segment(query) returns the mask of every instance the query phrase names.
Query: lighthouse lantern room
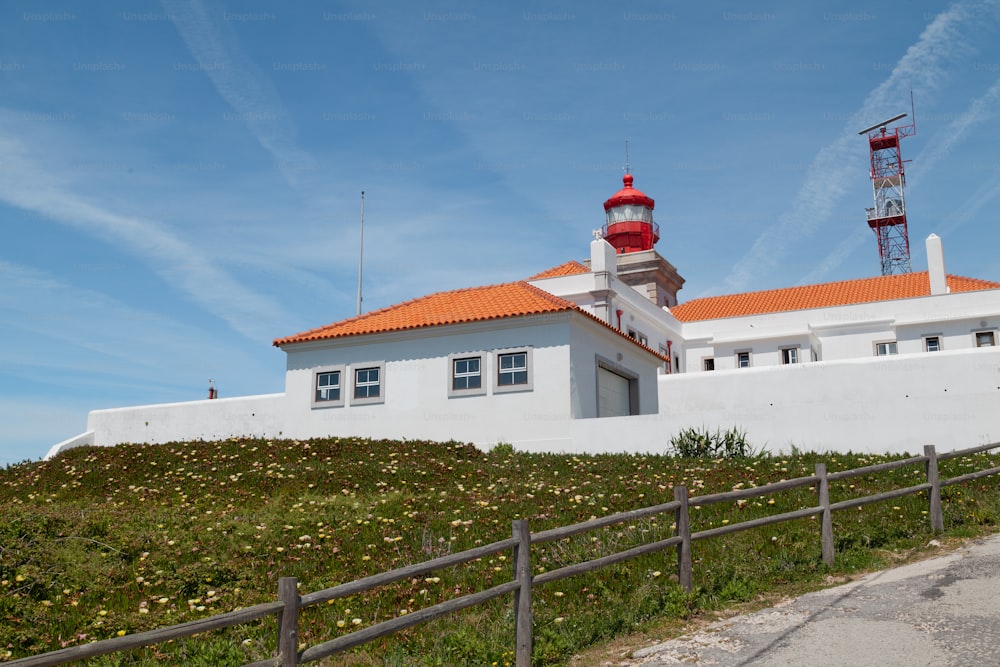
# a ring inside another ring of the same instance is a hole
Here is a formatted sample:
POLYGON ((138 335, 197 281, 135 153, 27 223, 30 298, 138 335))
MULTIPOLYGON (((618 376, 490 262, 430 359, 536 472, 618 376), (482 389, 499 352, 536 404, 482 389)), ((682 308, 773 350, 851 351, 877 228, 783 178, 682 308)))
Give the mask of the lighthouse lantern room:
POLYGON ((659 227, 653 220, 654 200, 633 187, 633 176, 627 172, 623 178, 623 188, 603 203, 607 219, 602 231, 605 240, 620 254, 651 250, 659 239, 659 227))

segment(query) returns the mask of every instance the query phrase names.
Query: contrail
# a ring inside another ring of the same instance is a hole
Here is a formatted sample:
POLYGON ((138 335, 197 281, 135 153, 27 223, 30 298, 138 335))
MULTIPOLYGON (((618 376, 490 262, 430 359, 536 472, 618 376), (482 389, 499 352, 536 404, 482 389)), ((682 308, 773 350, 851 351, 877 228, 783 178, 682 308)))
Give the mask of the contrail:
POLYGON ((757 275, 765 274, 775 269, 788 253, 789 246, 805 232, 812 231, 830 218, 834 205, 846 190, 849 182, 854 178, 853 162, 857 152, 857 129, 880 113, 889 102, 903 98, 911 85, 926 95, 939 88, 948 78, 946 63, 967 50, 963 43, 961 30, 974 24, 979 12, 997 3, 989 2, 970 7, 967 3, 958 3, 936 16, 898 62, 887 79, 870 93, 861 107, 848 122, 839 138, 821 150, 815 158, 790 210, 779 216, 777 223, 769 227, 758 237, 748 253, 738 261, 725 280, 728 290, 744 291, 757 275))
POLYGON ((166 225, 152 219, 120 214, 97 205, 59 185, 59 174, 36 163, 30 156, 30 151, 16 136, 24 135, 16 129, 9 134, 0 131, 0 154, 7 155, 5 177, 0 180, 0 200, 13 206, 39 213, 52 220, 80 229, 86 233, 126 247, 149 262, 154 270, 168 283, 242 334, 254 340, 266 339, 267 335, 261 328, 261 323, 285 318, 282 307, 271 299, 258 294, 241 284, 214 263, 203 251, 174 235, 166 225))
POLYGON ((314 165, 316 160, 295 145, 294 139, 297 131, 271 81, 239 48, 238 44, 226 43, 213 17, 198 0, 162 0, 163 5, 192 55, 212 82, 219 95, 233 110, 233 119, 245 124, 260 144, 273 156, 280 171, 290 184, 296 183, 296 171, 314 165))

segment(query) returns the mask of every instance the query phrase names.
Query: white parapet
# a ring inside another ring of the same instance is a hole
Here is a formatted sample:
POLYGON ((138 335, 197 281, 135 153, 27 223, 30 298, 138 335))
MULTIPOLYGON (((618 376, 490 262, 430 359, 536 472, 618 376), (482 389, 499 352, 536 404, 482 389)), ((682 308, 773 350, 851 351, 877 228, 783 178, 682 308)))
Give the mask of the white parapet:
POLYGON ((65 440, 56 444, 51 447, 45 457, 45 460, 49 460, 64 451, 77 447, 90 445, 94 444, 95 433, 92 429, 83 433, 65 440))

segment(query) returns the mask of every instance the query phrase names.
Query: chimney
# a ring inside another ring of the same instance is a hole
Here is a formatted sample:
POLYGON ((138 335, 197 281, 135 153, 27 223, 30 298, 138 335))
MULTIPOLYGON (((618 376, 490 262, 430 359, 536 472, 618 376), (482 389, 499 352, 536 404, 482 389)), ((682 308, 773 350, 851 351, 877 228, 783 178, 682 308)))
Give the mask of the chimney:
POLYGON ((930 287, 930 295, 936 295, 945 294, 949 292, 947 284, 944 260, 942 241, 937 235, 932 233, 926 240, 926 250, 928 266, 928 272, 930 287))
POLYGON ((604 239, 597 236, 598 232, 595 230, 595 238, 591 243, 591 271, 595 273, 606 272, 617 277, 617 258, 615 248, 608 243, 604 239))

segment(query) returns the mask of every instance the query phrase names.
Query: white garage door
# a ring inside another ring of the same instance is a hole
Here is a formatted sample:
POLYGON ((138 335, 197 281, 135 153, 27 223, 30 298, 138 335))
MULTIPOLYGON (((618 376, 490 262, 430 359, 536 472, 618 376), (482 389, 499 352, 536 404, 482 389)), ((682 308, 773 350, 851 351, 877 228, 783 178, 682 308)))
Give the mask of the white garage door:
POLYGON ((603 367, 598 367, 598 417, 626 416, 630 415, 630 402, 629 379, 619 375, 603 367))

